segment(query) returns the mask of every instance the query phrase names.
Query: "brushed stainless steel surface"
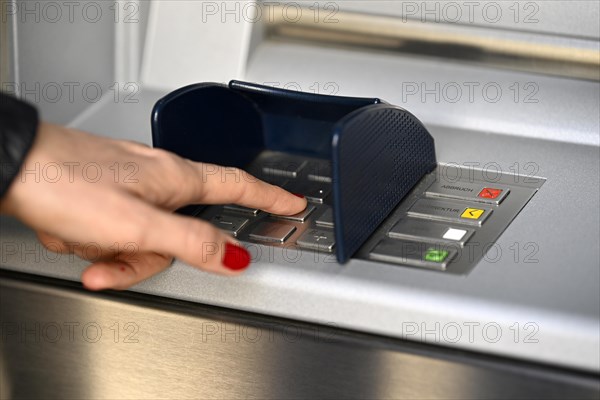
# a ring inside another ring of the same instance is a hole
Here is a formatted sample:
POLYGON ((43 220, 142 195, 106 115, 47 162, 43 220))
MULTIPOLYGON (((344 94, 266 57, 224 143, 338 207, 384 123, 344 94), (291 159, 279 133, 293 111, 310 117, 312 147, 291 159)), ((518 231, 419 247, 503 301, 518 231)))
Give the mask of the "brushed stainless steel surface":
POLYGON ((4 398, 105 399, 184 398, 203 399, 391 398, 429 399, 540 398, 597 398, 600 392, 600 383, 597 376, 520 363, 436 347, 339 330, 332 326, 312 325, 149 296, 142 296, 125 293, 89 293, 74 284, 4 272, 0 275, 1 381, 4 398))

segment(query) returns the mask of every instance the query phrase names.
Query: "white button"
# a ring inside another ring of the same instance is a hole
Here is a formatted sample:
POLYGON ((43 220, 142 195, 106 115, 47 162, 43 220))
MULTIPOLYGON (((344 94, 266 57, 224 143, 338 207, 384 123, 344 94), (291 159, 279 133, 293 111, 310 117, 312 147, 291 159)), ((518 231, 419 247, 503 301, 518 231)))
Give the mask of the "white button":
POLYGON ((443 236, 443 239, 460 241, 458 240, 460 240, 464 237, 467 232, 466 230, 451 228, 449 228, 443 236))

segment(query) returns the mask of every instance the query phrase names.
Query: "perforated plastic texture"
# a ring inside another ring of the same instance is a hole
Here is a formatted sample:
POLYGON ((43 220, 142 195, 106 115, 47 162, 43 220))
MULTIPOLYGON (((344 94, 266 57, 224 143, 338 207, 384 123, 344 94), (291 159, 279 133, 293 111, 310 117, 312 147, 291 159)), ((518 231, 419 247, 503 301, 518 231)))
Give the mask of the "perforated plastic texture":
POLYGON ((436 160, 433 139, 425 128, 412 114, 401 108, 384 104, 364 107, 347 116, 336 126, 333 150, 333 162, 334 218, 338 261, 344 262, 357 251, 364 242, 425 174, 433 170, 436 165, 436 160))

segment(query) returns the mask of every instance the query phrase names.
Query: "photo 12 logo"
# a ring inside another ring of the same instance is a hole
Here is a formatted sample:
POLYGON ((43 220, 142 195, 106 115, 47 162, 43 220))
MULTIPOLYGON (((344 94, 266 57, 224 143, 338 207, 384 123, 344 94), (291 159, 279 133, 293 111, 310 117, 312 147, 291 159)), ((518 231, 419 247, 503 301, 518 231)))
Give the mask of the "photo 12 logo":
MULTIPOLYGON (((77 183, 81 182, 90 183, 96 183, 102 180, 116 183, 131 184, 136 184, 140 182, 136 176, 140 168, 138 164, 134 162, 125 162, 121 163, 116 161, 109 165, 105 165, 94 161, 84 163, 77 161, 65 161, 60 163, 56 162, 49 162, 45 163, 35 162, 26 162, 22 164, 16 177, 21 183, 31 182, 32 183, 49 183, 53 184, 64 183, 77 183)), ((17 166, 10 163, 0 163, 0 176, 4 179, 12 179, 12 171, 15 171, 17 166)))
POLYGON ((530 24, 539 23, 540 6, 539 2, 505 1, 496 2, 484 1, 466 1, 462 2, 450 1, 401 1, 401 7, 403 22, 418 20, 422 22, 449 23, 467 23, 471 24, 480 23, 496 24, 503 22, 511 22, 515 24, 530 24))
POLYGON ((459 82, 455 81, 439 82, 426 81, 418 82, 402 82, 401 88, 402 102, 405 103, 413 102, 430 103, 470 103, 470 104, 483 102, 493 104, 498 103, 504 99, 519 104, 535 104, 539 103, 538 95, 540 88, 536 82, 519 82, 501 83, 492 81, 484 82, 467 81, 459 82))
POLYGON ((339 22, 337 15, 340 9, 339 3, 333 2, 288 2, 262 1, 258 2, 250 1, 202 1, 201 19, 202 23, 213 22, 227 23, 230 22, 241 23, 239 22, 255 23, 264 22, 271 23, 278 20, 288 23, 295 23, 300 22, 303 18, 307 21, 315 23, 321 23, 330 24, 339 22))
POLYGON ((71 24, 82 22, 95 24, 107 19, 115 23, 139 23, 140 13, 139 1, 41 1, 19 0, 17 1, 1 1, 1 19, 4 24, 10 19, 22 24, 33 23, 67 23, 71 24))
POLYGON ((18 97, 23 100, 37 104, 44 102, 47 103, 70 103, 68 104, 83 102, 92 104, 104 99, 116 103, 131 103, 135 104, 139 103, 138 94, 140 90, 138 83, 134 82, 119 83, 119 82, 106 83, 92 82, 77 82, 73 81, 63 82, 37 82, 3 82, 0 88, 2 92, 8 93, 18 97))
POLYGON ((406 321, 402 323, 402 336, 408 339, 417 340, 423 342, 448 343, 466 342, 470 343, 481 342, 481 341, 493 344, 500 342, 502 340, 510 340, 516 343, 535 344, 539 343, 538 333, 540 329, 538 324, 534 322, 515 322, 508 327, 504 327, 497 322, 493 321, 483 323, 477 322, 452 322, 442 323, 438 322, 432 323, 422 322, 420 323, 406 321))
POLYGON ((79 259, 84 259, 91 262, 95 262, 100 260, 121 261, 125 258, 130 265, 139 261, 137 257, 139 250, 138 244, 134 242, 129 242, 123 243, 115 242, 109 245, 102 244, 95 242, 66 242, 50 241, 43 244, 38 242, 32 243, 11 240, 7 241, 4 240, 0 242, 0 261, 4 264, 15 262, 42 264, 65 263, 76 263, 79 259))
POLYGON ((95 321, 28 321, 26 322, 3 322, 0 325, 0 337, 2 343, 20 344, 43 343, 45 342, 55 344, 61 342, 74 343, 78 342, 85 343, 94 343, 110 341, 117 343, 139 343, 138 335, 140 330, 139 324, 130 321, 124 322, 113 322, 103 323, 95 321))

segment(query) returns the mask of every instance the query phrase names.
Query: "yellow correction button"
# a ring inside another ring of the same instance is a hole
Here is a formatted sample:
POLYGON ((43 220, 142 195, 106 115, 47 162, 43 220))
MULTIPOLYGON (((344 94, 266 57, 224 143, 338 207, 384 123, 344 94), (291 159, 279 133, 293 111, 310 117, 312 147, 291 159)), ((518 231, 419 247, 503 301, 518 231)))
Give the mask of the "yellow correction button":
POLYGON ((463 218, 477 220, 484 214, 485 210, 473 208, 468 208, 461 214, 461 218, 463 218))

